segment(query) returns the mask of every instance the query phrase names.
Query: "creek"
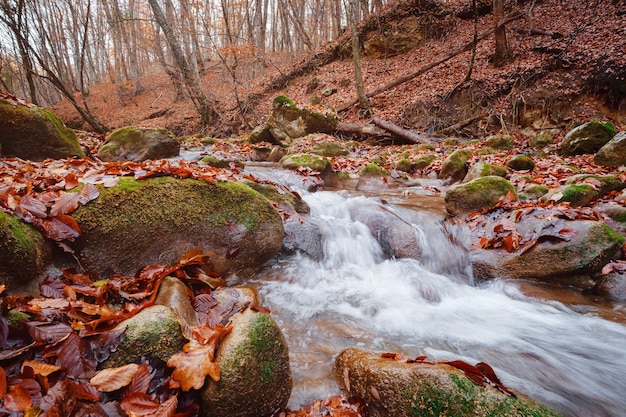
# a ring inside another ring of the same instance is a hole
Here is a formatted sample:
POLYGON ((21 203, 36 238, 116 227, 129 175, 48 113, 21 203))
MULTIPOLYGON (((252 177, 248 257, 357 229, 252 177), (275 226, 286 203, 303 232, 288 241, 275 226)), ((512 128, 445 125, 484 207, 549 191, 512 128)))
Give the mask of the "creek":
POLYGON ((310 218, 321 230, 323 254, 320 260, 302 254, 284 255, 250 282, 283 330, 289 345, 294 384, 289 406, 294 408, 340 392, 331 374, 334 357, 346 347, 403 354, 406 358, 427 355, 430 360, 463 360, 473 364, 483 360, 491 365, 505 385, 523 392, 568 416, 626 416, 626 305, 582 296, 579 290, 555 289, 523 281, 493 280, 481 283, 473 278, 467 252, 452 243, 442 224, 443 210, 440 197, 431 195, 418 185, 374 195, 342 190, 307 192, 300 177, 279 170, 256 167, 246 168, 259 178, 268 178, 299 192, 311 208, 310 218), (389 259, 367 226, 354 218, 382 208, 392 212, 412 225, 422 249, 421 259, 389 259))

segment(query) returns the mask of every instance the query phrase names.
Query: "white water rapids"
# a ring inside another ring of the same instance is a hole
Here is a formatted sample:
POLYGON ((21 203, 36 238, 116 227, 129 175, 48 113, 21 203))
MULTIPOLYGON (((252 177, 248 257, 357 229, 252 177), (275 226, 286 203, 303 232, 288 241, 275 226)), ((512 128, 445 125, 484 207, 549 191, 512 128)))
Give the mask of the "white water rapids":
MULTIPOLYGON (((381 205, 378 199, 326 191, 311 193, 300 191, 312 210, 310 216, 322 231, 323 259, 315 260, 303 255, 294 255, 281 259, 252 283, 283 330, 289 346, 295 385, 289 406, 294 408, 339 392, 332 378, 332 365, 335 357, 343 348, 354 347, 383 352, 397 352, 409 357, 427 355, 430 360, 461 359, 473 364, 482 361, 489 362, 504 383, 548 405, 567 416, 626 416, 626 326, 623 320, 611 321, 603 319, 590 308, 582 312, 555 301, 542 300, 525 295, 516 284, 500 280, 477 284, 473 282, 466 253, 450 243, 434 215, 390 207, 399 215, 412 223, 423 247, 422 259, 386 259, 379 244, 364 224, 354 220, 354 213, 381 205)), ((613 308, 623 316, 624 304, 615 304, 613 308)))

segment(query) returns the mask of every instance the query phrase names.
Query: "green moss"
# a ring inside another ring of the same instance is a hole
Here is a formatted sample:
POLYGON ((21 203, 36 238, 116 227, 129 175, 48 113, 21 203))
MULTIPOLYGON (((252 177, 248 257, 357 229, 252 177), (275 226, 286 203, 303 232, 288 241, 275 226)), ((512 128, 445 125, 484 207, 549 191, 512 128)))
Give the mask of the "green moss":
POLYGON ((479 149, 475 152, 479 155, 490 155, 495 153, 496 151, 494 148, 490 147, 486 147, 484 148, 479 149))
POLYGON ((326 157, 333 157, 347 155, 349 154, 349 151, 345 149, 340 145, 336 143, 328 142, 326 143, 322 143, 315 146, 311 151, 311 153, 326 157))
POLYGON ((278 107, 283 107, 294 108, 295 110, 296 106, 295 103, 291 99, 286 96, 282 95, 278 95, 280 96, 275 97, 273 101, 273 105, 275 108, 278 107))
POLYGON ((483 163, 481 169, 481 176, 489 176, 493 175, 502 177, 506 177, 508 174, 508 170, 505 168, 501 166, 492 164, 483 163))
POLYGON ((506 162, 506 166, 516 171, 533 171, 535 167, 535 163, 530 157, 523 155, 517 155, 510 159, 506 162))
POLYGON ((366 165, 359 170, 359 175, 364 176, 385 176, 390 174, 390 172, 384 168, 374 163, 371 163, 366 165))
POLYGON ((549 187, 542 185, 537 184, 533 184, 528 186, 524 189, 524 194, 531 198, 538 198, 548 193, 549 191, 549 187))
POLYGON ((537 149, 539 148, 543 148, 552 144, 553 143, 553 139, 552 135, 548 132, 547 131, 543 131, 539 133, 536 136, 531 139, 530 144, 532 147, 537 149))
POLYGON ((602 223, 600 229, 596 232, 592 234, 592 238, 594 242, 603 241, 605 238, 614 243, 622 244, 626 241, 626 237, 614 230, 605 223, 602 223))
POLYGON ((299 167, 307 167, 322 173, 327 173, 331 170, 331 166, 330 162, 326 159, 317 155, 311 154, 294 154, 292 155, 287 155, 281 159, 280 163, 284 168, 291 169, 295 169, 299 167))
POLYGON ((219 168, 229 168, 230 166, 231 161, 227 160, 219 159, 213 156, 207 156, 203 158, 200 161, 212 167, 219 168))
POLYGON ((590 202, 595 196, 595 191, 593 187, 589 185, 585 184, 571 184, 566 186, 561 190, 562 196, 559 202, 568 202, 574 206, 579 206, 584 205, 590 202))
POLYGON ((215 144, 216 140, 214 138, 210 137, 203 137, 205 138, 201 139, 201 143, 204 145, 210 145, 215 144))
POLYGON ((434 154, 423 154, 425 155, 420 155, 413 159, 413 164, 416 170, 423 170, 433 162, 439 158, 434 154))
POLYGON ((413 170, 413 166, 411 162, 407 159, 402 159, 394 163, 393 167, 397 170, 405 172, 410 172, 413 170))
MULTIPOLYGON (((383 165, 387 163, 387 161, 384 156, 379 156, 375 157, 370 161, 372 164, 383 165)), ((386 155, 389 156, 389 155, 387 152, 386 155)), ((382 155, 386 153, 384 153, 380 154, 382 155)))
POLYGON ((14 310, 10 310, 6 315, 6 319, 9 324, 10 325, 17 328, 21 327, 20 322, 20 321, 24 320, 28 320, 30 319, 30 315, 26 313, 14 310))
POLYGON ((459 144, 459 140, 456 138, 447 138, 443 140, 442 143, 445 146, 455 146, 459 144))
POLYGON ((417 146, 418 151, 419 150, 433 150, 436 148, 433 145, 429 144, 421 144, 417 146))
POLYGON ((495 135, 493 136, 486 137, 485 144, 490 147, 499 150, 509 150, 513 149, 514 142, 514 138, 510 136, 495 135))

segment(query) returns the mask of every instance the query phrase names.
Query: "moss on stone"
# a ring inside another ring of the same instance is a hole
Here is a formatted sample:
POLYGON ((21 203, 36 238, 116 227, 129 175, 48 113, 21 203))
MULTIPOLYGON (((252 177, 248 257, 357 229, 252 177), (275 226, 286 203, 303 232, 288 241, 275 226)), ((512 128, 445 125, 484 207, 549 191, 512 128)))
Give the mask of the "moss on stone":
POLYGON ((407 172, 411 172, 413 169, 413 164, 407 159, 402 159, 398 161, 397 161, 393 164, 393 168, 400 171, 407 172))
POLYGON ((469 159, 472 154, 472 150, 463 148, 456 150, 445 159, 442 165, 439 175, 440 180, 450 178, 452 182, 459 181, 463 179, 467 173, 467 164, 469 159))
POLYGON ((289 97, 282 95, 278 95, 280 96, 275 97, 273 101, 273 106, 276 107, 283 107, 296 108, 296 106, 294 102, 289 97))
POLYGON ((425 155, 420 155, 414 158, 413 160, 413 164, 416 170, 423 170, 433 162, 438 159, 437 155, 433 154, 423 154, 425 155))
POLYGON ((553 142, 553 138, 551 134, 546 131, 542 131, 539 133, 531 139, 530 144, 533 148, 538 149, 543 148, 552 144, 553 142))
POLYGON ((570 184, 561 189, 562 197, 557 201, 562 202, 569 202, 573 206, 579 206, 586 205, 596 197, 596 193, 593 187, 589 185, 585 184, 570 184))
POLYGON ((514 143, 514 139, 512 136, 498 135, 494 135, 486 138, 485 143, 486 145, 497 150, 509 150, 513 149, 514 143))
POLYGON ((443 140, 442 143, 445 146, 455 146, 459 145, 459 140, 456 138, 447 138, 443 140))
POLYGON ((421 144, 417 145, 417 150, 434 150, 435 148, 432 144, 428 144, 424 143, 426 144, 421 144))
POLYGON ((485 176, 450 188, 447 192, 445 198, 446 209, 451 214, 458 215, 492 207, 497 203, 500 198, 510 192, 517 199, 517 193, 515 188, 510 182, 503 178, 498 176, 485 176))
POLYGON ((23 320, 29 320, 31 316, 28 314, 20 311, 14 310, 9 310, 6 314, 6 319, 9 325, 14 326, 12 327, 20 328, 22 327, 20 323, 23 320))
POLYGON ((528 196, 528 197, 532 199, 541 197, 549 192, 549 187, 548 187, 544 185, 536 184, 531 184, 524 189, 524 194, 528 196))
POLYGON ((535 163, 530 157, 523 155, 517 155, 510 159, 506 162, 506 166, 516 171, 533 171, 535 167, 535 163))
POLYGON ((385 176, 390 175, 390 172, 376 163, 371 163, 362 167, 359 171, 359 175, 364 177, 385 176))
POLYGON ((322 143, 315 146, 311 151, 311 153, 319 155, 325 157, 332 157, 348 155, 349 151, 345 149, 340 145, 336 143, 328 142, 326 143, 322 143))
POLYGON ((593 120, 568 132, 563 140, 560 152, 564 155, 574 155, 595 153, 615 136, 617 132, 612 123, 593 120))
POLYGON ((496 151, 494 148, 490 147, 485 147, 480 149, 479 149, 475 152, 479 155, 490 155, 496 153, 496 151))
POLYGON ((294 154, 290 155, 287 155, 281 159, 280 163, 283 168, 291 169, 295 169, 299 167, 306 167, 318 171, 323 174, 330 172, 331 168, 330 161, 317 155, 311 154, 294 154))

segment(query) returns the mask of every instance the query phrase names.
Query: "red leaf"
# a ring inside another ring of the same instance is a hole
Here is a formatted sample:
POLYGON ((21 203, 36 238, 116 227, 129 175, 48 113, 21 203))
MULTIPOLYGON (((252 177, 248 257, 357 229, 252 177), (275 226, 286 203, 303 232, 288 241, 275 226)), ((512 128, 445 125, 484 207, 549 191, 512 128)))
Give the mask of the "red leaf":
POLYGON ((150 372, 147 365, 143 364, 139 366, 139 367, 133 379, 130 383, 128 387, 128 393, 146 393, 150 387, 151 377, 150 372))
POLYGON ((32 405, 32 399, 29 391, 24 386, 20 385, 14 385, 9 388, 9 390, 4 402, 4 407, 10 411, 23 412, 32 405))
POLYGON ((27 211, 36 217, 43 218, 47 217, 48 213, 47 212, 47 208, 42 202, 31 196, 27 195, 21 197, 19 205, 21 208, 27 211))
POLYGON ((450 361, 444 362, 461 370, 465 373, 466 377, 476 383, 477 385, 484 386, 487 384, 487 381, 480 370, 466 362, 460 360, 450 361))
POLYGON ((7 392, 7 384, 6 373, 3 367, 0 367, 0 400, 4 399, 5 396, 7 392))
POLYGON ((96 388, 88 384, 80 383, 67 379, 64 381, 65 385, 65 389, 69 392, 71 397, 73 398, 85 400, 93 402, 99 401, 100 397, 100 394, 96 388))
POLYGON ((78 208, 80 204, 80 194, 76 192, 68 193, 64 192, 57 198, 50 211, 50 215, 54 217, 60 214, 67 214, 72 212, 78 208))

